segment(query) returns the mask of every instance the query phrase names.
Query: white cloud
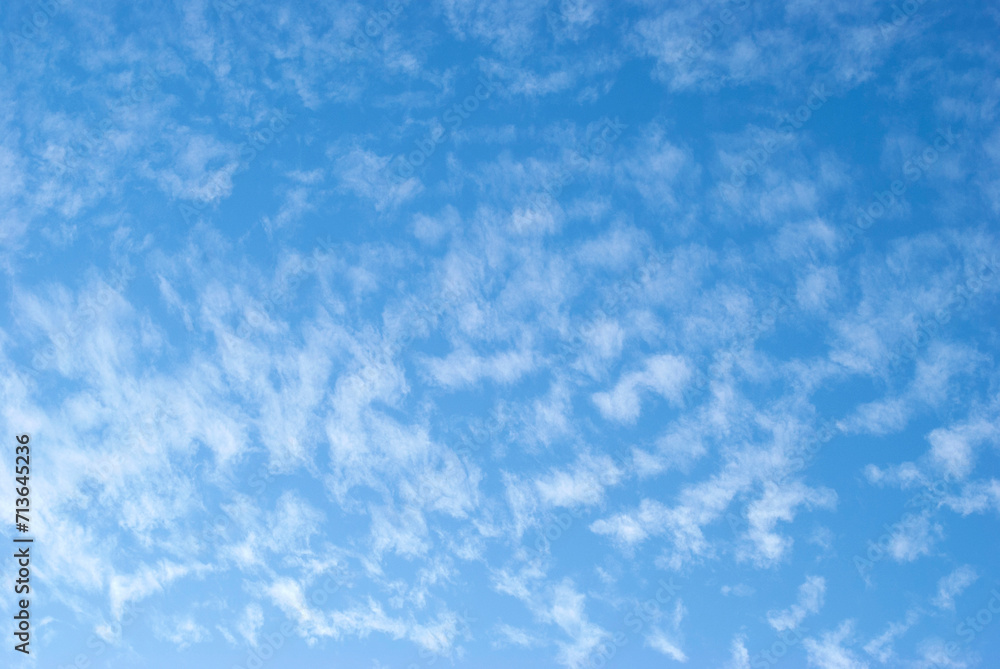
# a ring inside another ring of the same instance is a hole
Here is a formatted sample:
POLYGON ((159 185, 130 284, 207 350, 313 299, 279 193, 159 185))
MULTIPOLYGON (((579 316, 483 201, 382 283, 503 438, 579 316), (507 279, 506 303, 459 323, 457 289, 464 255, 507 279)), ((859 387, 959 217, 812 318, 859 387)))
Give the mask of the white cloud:
POLYGON ((452 652, 456 641, 462 632, 459 615, 449 611, 440 612, 435 619, 421 623, 411 617, 407 620, 394 618, 386 613, 381 605, 370 596, 364 604, 358 603, 347 609, 329 612, 317 610, 309 605, 302 583, 286 577, 279 577, 263 588, 264 594, 290 618, 296 622, 298 634, 308 639, 327 637, 338 639, 345 635, 353 635, 363 639, 374 632, 390 636, 395 639, 407 638, 428 654, 446 656, 452 652))
POLYGON ((725 669, 751 669, 750 659, 750 655, 746 645, 746 635, 738 635, 733 637, 731 644, 731 660, 725 669))
POLYGON ((547 505, 560 507, 591 506, 599 503, 603 500, 606 487, 618 484, 622 477, 622 473, 611 458, 604 456, 581 455, 569 470, 558 470, 536 480, 535 485, 541 502, 547 505))
POLYGON ((920 618, 920 613, 916 610, 909 610, 903 622, 896 622, 890 623, 885 632, 869 641, 864 647, 865 652, 878 662, 884 664, 896 656, 892 645, 894 641, 907 632, 920 618))
POLYGON ((570 638, 569 642, 557 641, 555 645, 559 646, 558 661, 570 669, 582 669, 601 643, 611 635, 597 624, 589 622, 585 613, 585 604, 586 596, 577 592, 570 580, 564 580, 553 588, 549 606, 542 610, 542 618, 560 627, 570 638))
POLYGON ((666 399, 673 405, 681 405, 684 389, 692 375, 691 367, 684 358, 668 354, 663 354, 648 358, 643 371, 633 372, 623 375, 611 391, 595 393, 592 399, 605 418, 624 423, 632 423, 639 417, 641 406, 640 392, 645 391, 654 392, 666 399))
POLYGON ((359 148, 355 148, 335 157, 335 171, 339 178, 344 189, 372 202, 378 211, 395 208, 418 194, 423 188, 419 180, 412 176, 401 178, 393 171, 397 167, 390 157, 381 156, 372 151, 359 148))
MULTIPOLYGON (((937 493, 928 512, 890 530, 887 556, 903 562, 938 553, 954 562, 927 600, 947 619, 979 574, 963 560, 963 532, 945 532, 959 515, 1000 513, 1000 484, 990 470, 997 440, 995 305, 998 275, 980 277, 982 260, 998 256, 995 232, 1000 134, 989 127, 994 97, 978 40, 946 21, 931 2, 886 34, 880 24, 893 10, 870 0, 848 6, 792 0, 771 12, 751 3, 610 3, 605 0, 444 0, 428 10, 414 3, 259 4, 196 1, 164 15, 139 11, 128 22, 69 3, 46 2, 10 19, 4 45, 43 10, 61 12, 24 47, 15 46, 0 100, 0 256, 11 299, 0 332, 0 418, 6 434, 33 432, 32 515, 38 573, 49 581, 63 646, 94 629, 106 641, 124 641, 116 626, 140 603, 151 611, 126 651, 137 656, 201 644, 256 644, 284 618, 296 623, 297 645, 333 648, 352 635, 393 656, 392 640, 464 661, 462 621, 447 604, 488 587, 517 600, 487 625, 490 640, 535 662, 587 667, 607 641, 625 593, 647 586, 655 568, 693 575, 688 603, 719 588, 759 620, 764 581, 787 577, 788 560, 829 561, 836 546, 864 545, 851 518, 821 514, 829 529, 805 522, 803 511, 835 507, 834 474, 819 464, 845 455, 840 437, 862 433, 882 458, 864 470, 871 484, 937 493), (953 124, 961 141, 868 233, 847 221, 928 145, 908 129, 953 124), (876 118, 887 100, 894 120, 861 163, 829 135, 830 119, 876 118), (475 87, 480 72, 498 87, 425 155, 426 138, 475 87), (244 143, 287 100, 293 124, 248 169, 244 143), (734 100, 699 114, 641 114, 664 90, 678 92, 695 112, 708 98, 734 100), (635 68, 654 68, 636 114, 610 119, 635 68), (927 452, 892 463, 893 435, 919 419, 927 452), (560 524, 571 513, 592 532, 570 532, 553 551, 531 550, 554 516, 560 524), (840 429, 816 462, 800 460, 825 419, 840 429), (841 103, 884 70, 894 76, 859 108, 841 103), (719 189, 753 152, 764 156, 739 192, 719 189), (450 429, 469 416, 496 416, 499 427, 486 436, 450 429), (143 100, 123 103, 148 62, 158 78, 143 100), (903 226, 915 201, 930 202, 933 226, 903 226), (829 108, 801 107, 816 86, 830 88, 829 108), (322 604, 312 595, 332 573, 346 578, 322 604), (161 40, 133 40, 132 29, 152 22, 161 40), (807 125, 775 127, 783 115, 806 110, 807 125), (424 163, 408 178, 393 176, 403 157, 424 163), (933 101, 914 94, 927 79, 937 83, 933 101), (920 324, 934 331, 910 351, 920 324), (770 572, 732 574, 739 562, 770 572), (63 173, 54 164, 85 153, 63 173)), ((717 661, 745 669, 756 641, 731 629, 684 637, 679 603, 642 632, 663 663, 717 661)), ((811 575, 790 607, 766 616, 771 625, 799 633, 825 598, 826 580, 811 575)), ((852 631, 842 626, 805 646, 813 666, 860 666, 852 631)), ((864 661, 892 665, 916 614, 865 630, 864 661)), ((932 639, 909 653, 913 666, 963 666, 932 639)), ((872 600, 887 612, 901 593, 882 588, 872 600)))
POLYGON ((931 457, 934 464, 943 474, 960 480, 966 478, 972 471, 974 465, 975 447, 986 441, 996 444, 1000 438, 1000 433, 995 424, 984 421, 976 421, 948 428, 937 428, 927 436, 931 446, 931 457))
POLYGON ((749 525, 747 536, 754 548, 746 553, 761 565, 771 564, 781 559, 791 547, 792 539, 778 534, 773 531, 778 521, 790 522, 794 520, 796 508, 800 506, 827 508, 834 508, 837 500, 836 493, 829 489, 812 489, 797 481, 790 484, 782 485, 767 483, 762 497, 749 505, 747 509, 747 518, 749 525))
POLYGON ((467 349, 460 349, 443 358, 431 358, 426 361, 429 374, 435 382, 449 389, 456 389, 470 387, 478 383, 483 379, 489 379, 502 384, 509 384, 517 381, 535 368, 536 363, 530 350, 516 349, 485 356, 480 356, 467 349))
POLYGON ((739 583, 733 586, 725 585, 720 588, 720 592, 724 595, 727 596, 731 595, 739 597, 746 597, 750 596, 756 592, 754 588, 743 583, 739 583))
POLYGON ((934 545, 943 535, 943 529, 940 524, 932 522, 927 514, 911 515, 905 518, 896 525, 889 538, 888 551, 892 558, 900 562, 911 562, 923 555, 929 555, 934 545))
POLYGON ((796 629, 807 616, 818 613, 824 602, 826 583, 824 578, 810 575, 803 584, 799 587, 797 603, 782 611, 770 611, 767 616, 769 624, 778 632, 796 629))
MULTIPOLYGON (((612 635, 597 624, 590 622, 586 613, 587 596, 577 591, 572 579, 564 578, 554 583, 545 583, 545 573, 536 561, 523 567, 516 574, 506 570, 495 570, 492 575, 495 589, 499 592, 513 596, 525 603, 537 621, 558 627, 568 640, 555 639, 555 644, 558 648, 557 661, 570 669, 583 669, 587 667, 602 643, 610 639, 612 635)), ((534 643, 511 628, 513 639, 534 643)))
POLYGON ((955 598, 959 595, 970 585, 978 579, 978 572, 971 565, 962 565, 938 581, 938 591, 933 600, 934 605, 943 610, 955 610, 955 598))
POLYGON ((823 311, 829 303, 837 298, 841 290, 836 267, 819 267, 813 269, 799 281, 796 292, 796 298, 800 305, 811 311, 823 311))
POLYGON ((252 603, 247 605, 242 615, 236 624, 236 629, 251 646, 256 646, 258 642, 258 634, 264 623, 264 617, 263 610, 258 603, 252 603))
POLYGON ((496 626, 495 630, 497 637, 492 643, 494 648, 502 648, 510 646, 525 648, 530 648, 542 645, 543 641, 535 635, 526 630, 506 624, 501 624, 496 626))
POLYGON ((856 654, 848 648, 844 647, 845 642, 849 641, 854 635, 854 621, 846 620, 836 630, 822 633, 820 642, 813 638, 807 638, 802 642, 807 654, 809 666, 819 669, 868 669, 868 663, 858 659, 856 654))
POLYGON ((679 195, 687 191, 687 185, 697 174, 699 169, 692 159, 689 151, 668 141, 669 133, 666 128, 653 124, 641 130, 640 148, 625 163, 622 168, 627 177, 622 180, 630 187, 637 189, 640 195, 654 208, 676 208, 679 202, 679 195))
POLYGON ((1000 513, 1000 480, 992 479, 973 482, 963 485, 959 494, 955 495, 948 495, 943 498, 942 503, 963 516, 975 513, 983 513, 991 510, 1000 513))
POLYGON ((681 648, 682 635, 680 630, 681 622, 688 612, 679 598, 675 604, 668 620, 664 624, 655 624, 644 639, 644 644, 665 655, 676 662, 683 663, 687 662, 688 657, 681 648))
POLYGON ((377 557, 390 550, 403 557, 413 558, 427 553, 431 546, 425 517, 416 508, 407 508, 400 511, 386 507, 372 507, 371 512, 371 534, 372 550, 377 557))
POLYGON ((164 560, 155 566, 144 565, 135 573, 131 575, 114 574, 109 580, 109 596, 112 615, 119 620, 127 604, 140 601, 156 593, 161 592, 174 581, 190 574, 201 575, 211 570, 209 566, 196 563, 185 565, 164 560))
POLYGON ((642 542, 652 533, 658 534, 666 530, 665 525, 670 512, 666 507, 657 501, 645 499, 641 502, 637 511, 632 514, 625 513, 616 515, 609 518, 596 520, 590 526, 591 531, 597 534, 610 536, 621 545, 630 546, 642 542))
POLYGON ((169 624, 162 624, 157 626, 157 636, 174 644, 178 650, 183 650, 192 645, 210 640, 211 636, 210 632, 189 616, 169 624))
MULTIPOLYGON (((924 640, 917 646, 920 653, 920 659, 913 666, 919 669, 967 669, 970 664, 955 656, 954 650, 946 640, 934 638, 924 640)), ((978 666, 977 664, 971 666, 978 666)))
POLYGON ((868 403, 857 407, 851 416, 841 422, 841 428, 846 431, 879 435, 891 434, 897 432, 905 427, 913 409, 912 403, 903 398, 890 398, 868 403))
POLYGON ((659 629, 646 637, 645 643, 650 647, 677 662, 683 663, 687 661, 687 656, 670 637, 659 629))

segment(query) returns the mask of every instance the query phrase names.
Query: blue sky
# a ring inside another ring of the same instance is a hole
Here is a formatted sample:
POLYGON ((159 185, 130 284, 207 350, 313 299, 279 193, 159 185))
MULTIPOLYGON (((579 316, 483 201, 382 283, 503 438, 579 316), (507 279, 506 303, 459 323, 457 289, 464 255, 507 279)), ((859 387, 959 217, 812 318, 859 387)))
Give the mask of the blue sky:
MULTIPOLYGON (((0 422, 10 446, 0 464, 4 499, 14 508, 13 434, 32 435, 32 655, 16 653, 6 627, 3 667, 423 668, 436 667, 972 668, 993 666, 1000 655, 1000 561, 996 549, 998 515, 1000 215, 1000 12, 993 3, 891 2, 516 0, 348 3, 196 1, 159 4, 11 1, 0 13, 0 422)), ((12 621, 15 562, 6 557, 0 611, 12 621)))

